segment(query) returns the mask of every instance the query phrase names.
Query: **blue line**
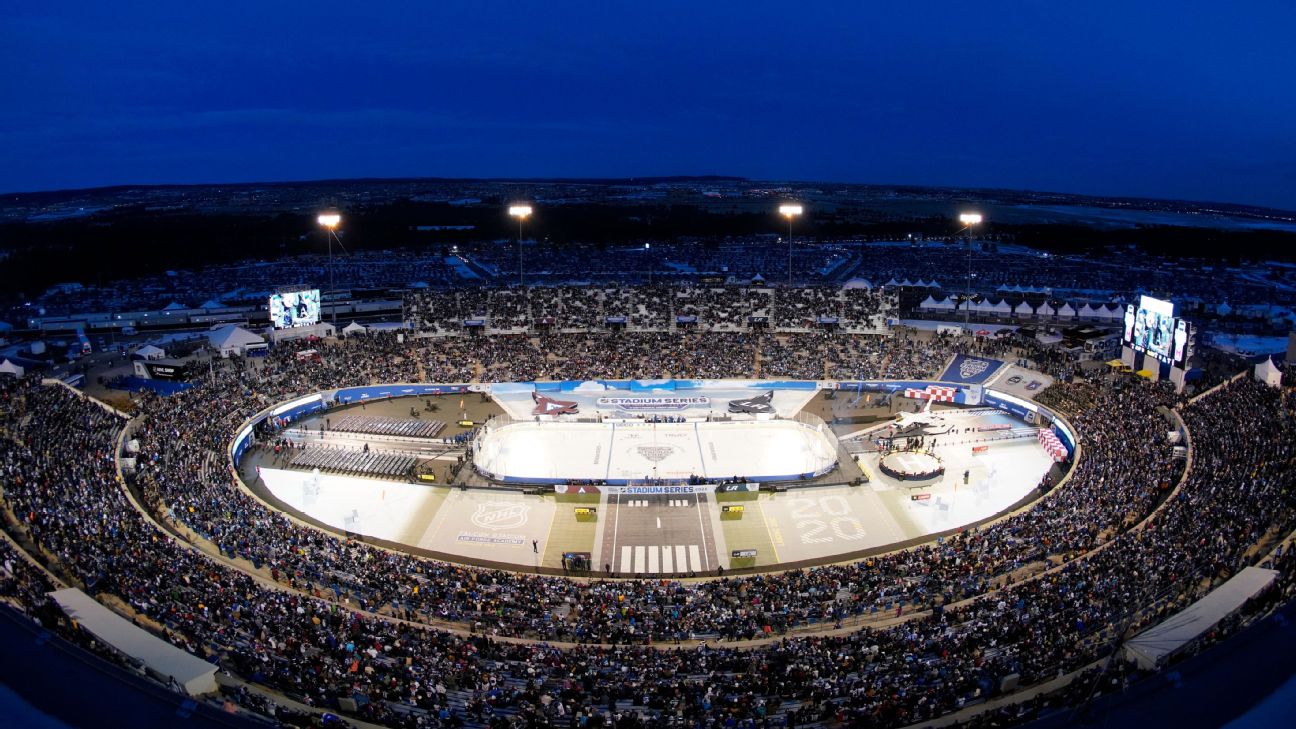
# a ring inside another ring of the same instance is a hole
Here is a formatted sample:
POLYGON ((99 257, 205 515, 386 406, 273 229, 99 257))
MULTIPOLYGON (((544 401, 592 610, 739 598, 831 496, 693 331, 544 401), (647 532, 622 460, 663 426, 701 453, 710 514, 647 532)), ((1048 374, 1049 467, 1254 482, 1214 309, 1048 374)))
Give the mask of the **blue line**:
POLYGON ((616 423, 612 422, 612 432, 609 441, 609 446, 607 454, 607 466, 605 472, 605 481, 609 480, 612 457, 612 448, 615 436, 616 423))
POLYGON ((705 463, 705 455, 700 438, 700 424, 695 421, 695 436, 696 436, 699 449, 699 454, 703 472, 703 477, 706 478, 707 474, 705 463))

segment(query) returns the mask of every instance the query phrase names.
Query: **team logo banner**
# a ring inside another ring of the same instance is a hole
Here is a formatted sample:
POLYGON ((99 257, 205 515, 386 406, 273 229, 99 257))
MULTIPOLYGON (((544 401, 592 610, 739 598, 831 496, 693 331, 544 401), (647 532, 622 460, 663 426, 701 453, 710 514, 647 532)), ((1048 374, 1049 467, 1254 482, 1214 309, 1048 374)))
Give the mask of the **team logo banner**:
POLYGON ((728 409, 730 413, 744 414, 766 414, 776 412, 772 404, 773 392, 772 390, 762 395, 745 399, 731 400, 728 404, 728 409))
POLYGON ((972 384, 981 384, 997 372, 1003 365, 1003 361, 960 354, 952 362, 939 379, 948 382, 960 382, 972 384))
POLYGON ((532 414, 537 415, 560 415, 577 414, 579 410, 579 406, 577 402, 559 400, 532 392, 532 398, 535 404, 532 414))

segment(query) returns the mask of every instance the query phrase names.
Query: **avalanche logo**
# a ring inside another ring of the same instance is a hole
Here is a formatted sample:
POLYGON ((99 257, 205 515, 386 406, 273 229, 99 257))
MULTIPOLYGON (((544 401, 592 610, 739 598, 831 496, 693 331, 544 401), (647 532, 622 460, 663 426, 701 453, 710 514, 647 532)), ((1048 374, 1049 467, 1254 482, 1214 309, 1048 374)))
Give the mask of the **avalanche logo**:
POLYGON ((570 414, 577 414, 579 405, 574 401, 563 401, 554 399, 547 396, 532 392, 532 396, 535 406, 532 412, 533 415, 550 415, 552 416, 570 414))
POLYGON ((481 528, 493 530, 510 529, 521 527, 527 523, 527 514, 529 506, 523 503, 507 502, 488 502, 479 505, 471 518, 472 523, 481 528))
POLYGON ((988 360, 968 358, 960 362, 959 371, 960 377, 966 380, 979 376, 987 370, 990 364, 988 360))

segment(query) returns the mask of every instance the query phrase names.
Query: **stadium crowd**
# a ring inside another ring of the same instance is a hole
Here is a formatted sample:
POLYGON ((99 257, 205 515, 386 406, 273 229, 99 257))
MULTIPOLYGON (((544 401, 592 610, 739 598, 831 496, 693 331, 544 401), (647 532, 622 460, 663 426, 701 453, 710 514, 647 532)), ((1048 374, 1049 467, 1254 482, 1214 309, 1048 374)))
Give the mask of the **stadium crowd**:
MULTIPOLYGON (((53 567, 94 594, 117 596, 143 617, 169 627, 174 643, 309 705, 336 707, 343 698, 357 701, 356 717, 398 726, 555 723, 583 726, 635 725, 638 712, 683 725, 756 725, 777 717, 783 722, 837 721, 856 726, 897 726, 930 719, 995 694, 1001 677, 1016 673, 1026 685, 1086 666, 1106 653, 1125 630, 1152 622, 1243 567, 1257 548, 1293 527, 1292 471, 1296 461, 1296 397, 1244 379, 1180 409, 1195 447, 1193 466, 1173 492, 1183 466, 1164 439, 1171 394, 1133 378, 1119 390, 1092 383, 1092 401, 1073 417, 1084 451, 1069 480, 1024 513, 933 543, 849 564, 698 582, 666 580, 571 580, 472 568, 382 550, 296 524, 245 492, 223 464, 224 448, 243 419, 267 404, 330 386, 441 377, 465 366, 511 370, 518 376, 551 360, 556 370, 647 372, 651 365, 684 375, 700 364, 697 353, 600 360, 590 341, 556 335, 526 360, 527 339, 501 341, 490 364, 441 340, 398 341, 393 337, 312 343, 321 359, 300 361, 291 347, 278 348, 261 367, 212 369, 205 381, 171 398, 144 397, 132 435, 140 447, 130 485, 161 522, 186 525, 231 557, 246 558, 280 584, 274 589, 158 530, 127 500, 113 463, 121 419, 62 387, 6 378, 3 393, 7 438, 0 440, 6 507, 53 567), (830 636, 793 630, 907 609, 911 619, 830 636), (698 647, 648 647, 690 638, 706 640, 698 647), (448 623, 472 631, 465 636, 430 627, 448 623), (504 642, 504 635, 548 641, 504 642)), ((849 363, 858 373, 885 373, 904 343, 874 347, 858 342, 862 359, 849 363)), ((810 335, 792 341, 793 353, 768 358, 795 367, 796 353, 834 345, 810 335)), ((948 353, 937 340, 921 361, 938 368, 948 353)), ((716 354, 716 372, 739 366, 716 354)), ((20 600, 40 598, 2 584, 20 600)))

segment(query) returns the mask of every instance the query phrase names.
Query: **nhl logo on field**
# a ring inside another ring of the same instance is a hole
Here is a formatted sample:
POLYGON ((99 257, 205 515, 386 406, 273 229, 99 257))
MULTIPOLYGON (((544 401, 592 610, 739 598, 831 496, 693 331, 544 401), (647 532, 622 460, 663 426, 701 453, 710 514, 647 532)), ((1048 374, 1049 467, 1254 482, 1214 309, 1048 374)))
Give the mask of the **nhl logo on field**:
POLYGON ((529 506, 522 503, 496 502, 487 502, 478 506, 476 512, 472 515, 471 520, 476 526, 486 529, 496 530, 518 528, 527 523, 527 513, 529 506))
POLYGON ((986 371, 989 366, 990 362, 986 360, 969 358, 962 361, 959 367, 959 376, 965 379, 976 377, 986 371))

